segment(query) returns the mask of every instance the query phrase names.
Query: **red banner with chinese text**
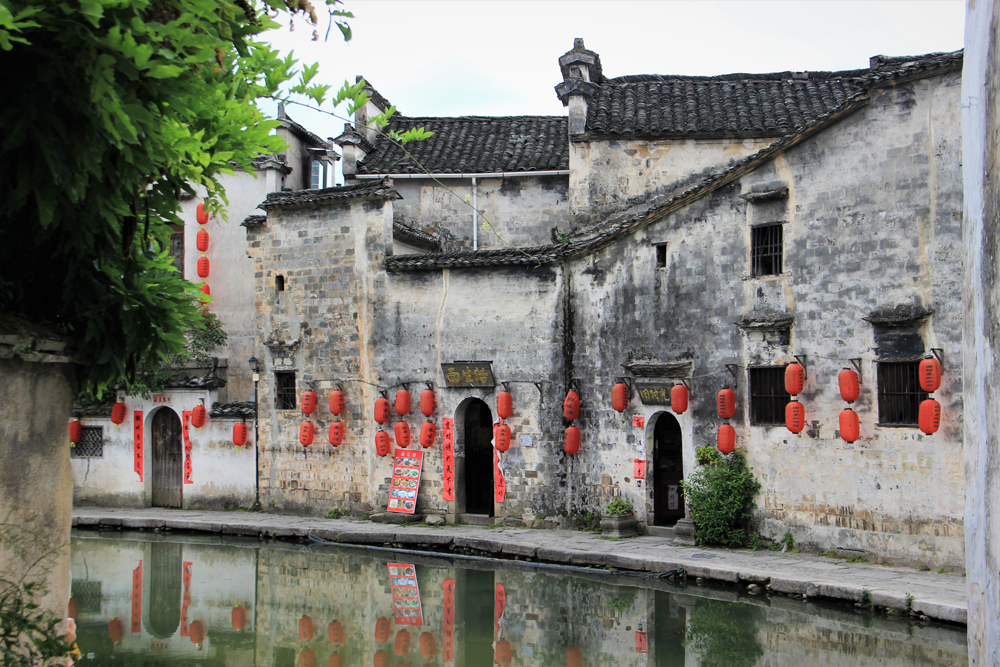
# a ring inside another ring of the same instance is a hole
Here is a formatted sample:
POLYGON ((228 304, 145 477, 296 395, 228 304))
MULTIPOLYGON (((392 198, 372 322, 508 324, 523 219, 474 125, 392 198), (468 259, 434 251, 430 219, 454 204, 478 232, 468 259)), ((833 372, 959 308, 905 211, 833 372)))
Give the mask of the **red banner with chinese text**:
POLYGON ((192 456, 192 446, 189 431, 189 427, 192 411, 184 411, 182 414, 182 430, 184 449, 184 469, 183 484, 193 484, 192 475, 193 471, 192 456))
POLYGON ((454 419, 445 417, 442 421, 443 480, 443 485, 442 498, 446 501, 455 501, 454 484, 454 476, 455 472, 454 459, 454 419))
POLYGON ((133 571, 131 606, 131 633, 141 633, 142 597, 142 581, 143 577, 142 573, 143 567, 141 559, 138 565, 133 571))
POLYGON ((143 481, 144 459, 143 424, 143 411, 133 410, 134 448, 134 470, 138 475, 140 481, 143 481))
POLYGON ((442 661, 446 663, 455 663, 454 650, 454 623, 455 621, 454 598, 455 580, 448 579, 443 581, 443 638, 442 661))

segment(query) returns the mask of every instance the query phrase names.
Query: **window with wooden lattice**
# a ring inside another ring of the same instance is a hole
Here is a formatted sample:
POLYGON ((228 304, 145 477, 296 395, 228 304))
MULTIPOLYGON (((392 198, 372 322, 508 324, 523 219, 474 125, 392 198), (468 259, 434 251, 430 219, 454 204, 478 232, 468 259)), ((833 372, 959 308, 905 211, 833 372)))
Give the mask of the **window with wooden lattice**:
POLYGON ((103 457, 103 427, 85 426, 81 428, 80 442, 71 448, 71 458, 88 458, 103 457))

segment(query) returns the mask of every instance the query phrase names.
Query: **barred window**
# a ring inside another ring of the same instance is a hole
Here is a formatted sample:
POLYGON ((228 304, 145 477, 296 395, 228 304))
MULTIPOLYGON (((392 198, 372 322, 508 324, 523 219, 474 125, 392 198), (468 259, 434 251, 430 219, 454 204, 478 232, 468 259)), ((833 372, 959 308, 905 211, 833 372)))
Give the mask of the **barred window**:
POLYGON ((169 255, 174 266, 183 278, 184 274, 184 228, 180 225, 170 225, 171 232, 170 239, 169 255))
POLYGON ((911 361, 878 362, 878 390, 879 424, 887 426, 918 426, 919 404, 929 396, 920 389, 918 376, 919 360, 911 361))
POLYGON ((755 277, 781 274, 783 270, 783 225, 776 224, 751 228, 751 275, 755 277))
POLYGON ((80 442, 71 448, 71 458, 80 458, 103 457, 103 427, 85 426, 81 428, 81 435, 80 442))
POLYGON ((294 410, 296 407, 296 389, 295 372, 286 372, 275 372, 275 393, 276 401, 275 408, 279 410, 294 410))
POLYGON ((790 395, 785 391, 784 382, 784 366, 778 367, 758 367, 749 369, 750 399, 750 424, 761 425, 785 424, 785 408, 790 399, 790 395))
POLYGON ((95 580, 73 579, 71 583, 71 596, 77 598, 78 608, 79 612, 86 613, 101 614, 102 584, 100 580, 95 580))

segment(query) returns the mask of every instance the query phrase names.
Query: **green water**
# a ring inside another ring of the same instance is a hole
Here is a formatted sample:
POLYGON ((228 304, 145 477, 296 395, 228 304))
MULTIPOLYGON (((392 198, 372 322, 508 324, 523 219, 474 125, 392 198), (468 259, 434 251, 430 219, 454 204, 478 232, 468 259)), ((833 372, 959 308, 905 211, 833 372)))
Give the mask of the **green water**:
POLYGON ((574 573, 507 562, 460 560, 372 550, 193 537, 166 537, 146 532, 107 536, 81 531, 72 540, 72 583, 83 665, 205 665, 294 667, 463 665, 625 666, 880 665, 919 666, 968 664, 964 629, 883 617, 849 606, 806 603, 780 596, 748 595, 735 589, 682 585, 647 578, 574 573))

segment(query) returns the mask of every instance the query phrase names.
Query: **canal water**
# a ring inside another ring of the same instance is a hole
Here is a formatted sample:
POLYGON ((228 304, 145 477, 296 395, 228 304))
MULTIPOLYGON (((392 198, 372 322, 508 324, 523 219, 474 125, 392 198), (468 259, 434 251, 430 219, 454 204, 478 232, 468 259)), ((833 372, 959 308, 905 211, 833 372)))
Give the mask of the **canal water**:
POLYGON ((732 588, 674 584, 653 578, 577 572, 517 563, 418 555, 346 547, 314 546, 141 533, 105 534, 74 530, 72 545, 72 598, 69 612, 77 618, 81 665, 171 665, 308 667, 430 665, 478 666, 505 665, 726 667, 839 665, 934 666, 967 664, 966 636, 963 628, 889 618, 847 605, 807 603, 782 596, 749 595, 732 588))

